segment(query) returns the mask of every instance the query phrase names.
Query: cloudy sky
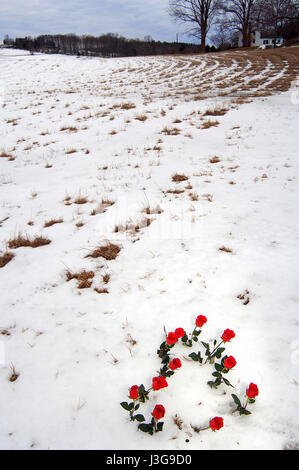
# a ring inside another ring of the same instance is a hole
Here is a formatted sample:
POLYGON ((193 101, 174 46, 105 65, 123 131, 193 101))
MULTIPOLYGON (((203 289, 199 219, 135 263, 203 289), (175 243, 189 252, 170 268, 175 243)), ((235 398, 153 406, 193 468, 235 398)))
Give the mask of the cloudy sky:
POLYGON ((187 42, 191 40, 187 35, 183 35, 185 28, 172 22, 167 12, 168 0, 0 0, 0 42, 6 34, 13 38, 29 35, 34 36, 41 34, 70 33, 99 35, 111 32, 120 34, 128 38, 138 38, 143 39, 145 35, 151 35, 154 40, 173 41, 177 38, 175 33, 179 33, 179 40, 187 42))

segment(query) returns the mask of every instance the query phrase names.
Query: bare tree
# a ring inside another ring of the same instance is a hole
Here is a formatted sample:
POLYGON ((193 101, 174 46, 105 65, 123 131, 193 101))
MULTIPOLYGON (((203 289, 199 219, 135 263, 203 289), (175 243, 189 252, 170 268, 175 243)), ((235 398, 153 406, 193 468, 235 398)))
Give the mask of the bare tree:
POLYGON ((222 2, 222 9, 225 15, 224 23, 226 27, 232 30, 239 31, 242 33, 242 39, 243 47, 249 47, 251 39, 251 30, 253 26, 257 24, 261 15, 261 9, 260 0, 230 0, 228 1, 222 2))
POLYGON ((229 29, 226 26, 223 22, 218 22, 217 26, 216 33, 211 36, 211 40, 215 45, 217 49, 222 50, 227 49, 232 46, 233 40, 233 32, 229 29))
POLYGON ((168 10, 171 17, 175 20, 190 25, 190 29, 187 30, 189 34, 200 39, 201 43, 201 52, 205 52, 207 35, 212 23, 215 18, 216 14, 219 10, 221 3, 219 0, 170 0, 168 10))
POLYGON ((296 20, 299 16, 298 12, 299 8, 299 3, 291 0, 260 0, 261 12, 260 23, 263 28, 267 30, 273 35, 277 38, 281 34, 286 23, 292 20, 296 20))

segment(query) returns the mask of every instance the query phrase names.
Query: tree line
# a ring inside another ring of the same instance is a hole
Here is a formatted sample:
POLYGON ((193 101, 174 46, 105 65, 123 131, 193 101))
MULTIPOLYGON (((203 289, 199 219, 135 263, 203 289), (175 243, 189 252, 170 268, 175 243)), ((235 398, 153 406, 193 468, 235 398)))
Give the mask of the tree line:
MULTIPOLYGON (((154 41, 149 35, 145 40, 133 39, 129 39, 114 33, 110 33, 98 36, 69 34, 45 35, 40 35, 34 38, 29 37, 12 39, 4 38, 4 44, 34 52, 53 53, 58 53, 74 55, 82 55, 106 57, 121 57, 154 55, 182 53, 194 53, 198 52, 199 48, 198 44, 177 42, 166 42, 154 41)), ((215 49, 208 46, 207 51, 214 51, 215 49)))

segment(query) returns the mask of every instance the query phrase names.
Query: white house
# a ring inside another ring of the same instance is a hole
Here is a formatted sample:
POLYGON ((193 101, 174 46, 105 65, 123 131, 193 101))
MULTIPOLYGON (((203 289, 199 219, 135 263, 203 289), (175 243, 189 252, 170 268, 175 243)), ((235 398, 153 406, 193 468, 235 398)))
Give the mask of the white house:
MULTIPOLYGON (((256 30, 251 32, 251 47, 274 47, 274 45, 281 46, 285 40, 283 38, 279 37, 278 38, 272 37, 265 35, 263 35, 260 31, 256 30)), ((242 34, 240 31, 238 34, 238 47, 243 47, 242 34)))

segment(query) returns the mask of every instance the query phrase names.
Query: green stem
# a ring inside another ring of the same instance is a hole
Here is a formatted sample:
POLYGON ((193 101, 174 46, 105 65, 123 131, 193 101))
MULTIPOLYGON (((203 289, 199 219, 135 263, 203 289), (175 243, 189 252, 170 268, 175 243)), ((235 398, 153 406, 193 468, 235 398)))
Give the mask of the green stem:
POLYGON ((218 349, 223 343, 223 341, 221 341, 214 349, 207 358, 205 362, 205 364, 213 357, 214 353, 216 353, 218 349))

